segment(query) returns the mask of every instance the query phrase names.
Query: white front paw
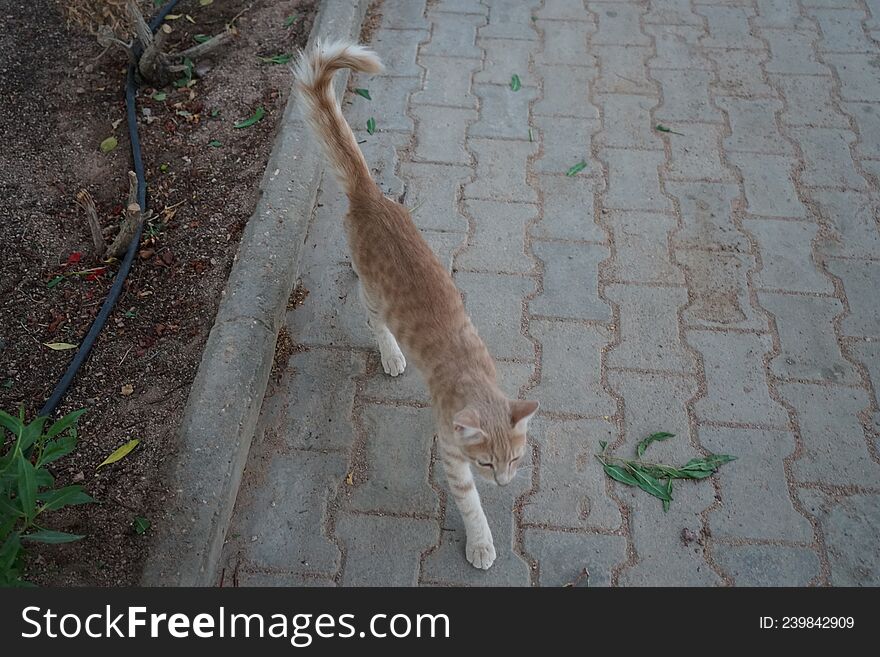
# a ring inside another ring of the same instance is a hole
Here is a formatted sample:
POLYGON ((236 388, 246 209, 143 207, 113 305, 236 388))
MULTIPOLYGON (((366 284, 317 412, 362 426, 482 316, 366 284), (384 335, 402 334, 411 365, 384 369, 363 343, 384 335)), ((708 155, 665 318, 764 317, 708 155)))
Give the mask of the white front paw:
POLYGON ((482 539, 473 543, 468 542, 466 546, 466 555, 468 560, 474 567, 485 570, 489 568, 494 563, 496 556, 496 552, 493 544, 491 540, 482 539))
POLYGON ((396 377, 404 372, 406 365, 406 360, 399 348, 384 350, 381 354, 381 359, 384 372, 392 377, 396 377))

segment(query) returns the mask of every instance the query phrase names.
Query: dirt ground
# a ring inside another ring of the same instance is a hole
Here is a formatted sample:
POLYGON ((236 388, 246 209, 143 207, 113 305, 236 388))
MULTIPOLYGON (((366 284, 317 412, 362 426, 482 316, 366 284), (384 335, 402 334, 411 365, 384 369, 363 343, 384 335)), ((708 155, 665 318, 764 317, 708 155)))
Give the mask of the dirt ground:
MULTIPOLYGON (((259 58, 293 53, 307 41, 315 10, 316 0, 228 0, 201 6, 198 0, 183 0, 174 11, 169 51, 194 45, 194 36, 217 34, 234 17, 239 34, 231 45, 197 68, 196 84, 187 88, 139 89, 138 112, 152 217, 122 295, 108 323, 57 413, 85 407, 77 450, 55 464, 59 485, 80 482, 98 503, 56 513, 48 526, 87 535, 81 542, 29 549, 27 578, 41 585, 131 585, 138 581, 150 532, 139 536, 133 528, 134 517, 155 517, 167 493, 162 475, 173 449, 175 434, 242 230, 256 203, 259 185, 293 78, 288 65, 267 63, 259 58), (96 471, 96 466, 113 450, 135 437, 142 443, 121 462, 96 471), (266 116, 250 128, 235 129, 233 124, 252 115, 261 106, 266 116)), ((73 200, 77 190, 86 189, 94 196, 101 222, 109 228, 118 222, 127 193, 130 147, 124 112, 123 88, 127 59, 119 48, 104 53, 93 37, 67 24, 54 1, 36 0, 0 4, 0 95, 5 100, 0 124, 0 408, 13 412, 23 403, 29 418, 41 407, 75 352, 50 350, 43 343, 80 343, 105 297, 118 267, 96 261, 84 215, 73 200), (104 154, 98 146, 111 135, 119 140, 116 149, 104 154)), ((150 0, 141 3, 148 15, 155 11, 150 0)))

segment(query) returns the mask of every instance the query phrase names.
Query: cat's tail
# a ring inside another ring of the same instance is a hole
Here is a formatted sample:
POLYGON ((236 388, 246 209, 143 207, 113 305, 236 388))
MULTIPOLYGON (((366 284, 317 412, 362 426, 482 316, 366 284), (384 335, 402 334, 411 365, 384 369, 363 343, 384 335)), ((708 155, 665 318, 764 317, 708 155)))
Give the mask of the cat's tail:
POLYGON ((367 163, 351 128, 343 116, 339 103, 332 86, 333 75, 338 70, 346 68, 361 72, 378 73, 384 69, 377 55, 369 49, 349 42, 339 41, 323 44, 317 41, 309 51, 301 53, 295 68, 296 81, 295 86, 301 109, 306 120, 318 139, 335 175, 349 196, 356 189, 370 189, 374 186, 367 163))

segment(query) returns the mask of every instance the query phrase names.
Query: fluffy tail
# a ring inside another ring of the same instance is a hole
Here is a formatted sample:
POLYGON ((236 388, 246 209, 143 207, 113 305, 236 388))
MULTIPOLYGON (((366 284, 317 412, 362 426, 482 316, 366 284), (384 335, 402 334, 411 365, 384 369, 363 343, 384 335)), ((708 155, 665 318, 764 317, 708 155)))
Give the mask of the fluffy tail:
POLYGON ((361 46, 346 42, 338 41, 325 44, 317 42, 310 51, 301 53, 295 68, 296 80, 295 86, 304 117, 320 142, 323 150, 338 180, 349 196, 355 189, 374 186, 367 163, 358 145, 351 128, 343 116, 332 86, 333 75, 338 69, 347 68, 360 72, 377 73, 383 70, 381 62, 375 53, 361 46))

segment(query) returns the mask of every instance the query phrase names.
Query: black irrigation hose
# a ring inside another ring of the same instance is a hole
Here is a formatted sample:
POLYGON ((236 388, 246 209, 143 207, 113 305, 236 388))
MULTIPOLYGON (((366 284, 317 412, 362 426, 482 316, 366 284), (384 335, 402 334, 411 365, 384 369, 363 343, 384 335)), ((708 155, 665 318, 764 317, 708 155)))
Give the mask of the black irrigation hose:
MULTIPOLYGON (((77 352, 64 374, 39 412, 39 416, 48 416, 53 413, 68 389, 77 372, 88 356, 97 338, 104 326, 120 294, 139 245, 142 229, 142 224, 134 235, 122 260, 114 281, 102 306, 77 352)), ((143 211, 146 211, 146 184, 137 124, 136 103, 137 80, 136 75, 136 64, 132 63, 129 67, 126 82, 126 100, 127 120, 131 145, 133 164, 138 184, 138 202, 143 211)), ((150 28, 154 33, 162 23, 168 13, 175 7, 179 0, 169 0, 149 23, 150 28)), ((140 57, 140 52, 135 51, 135 58, 140 57)))

